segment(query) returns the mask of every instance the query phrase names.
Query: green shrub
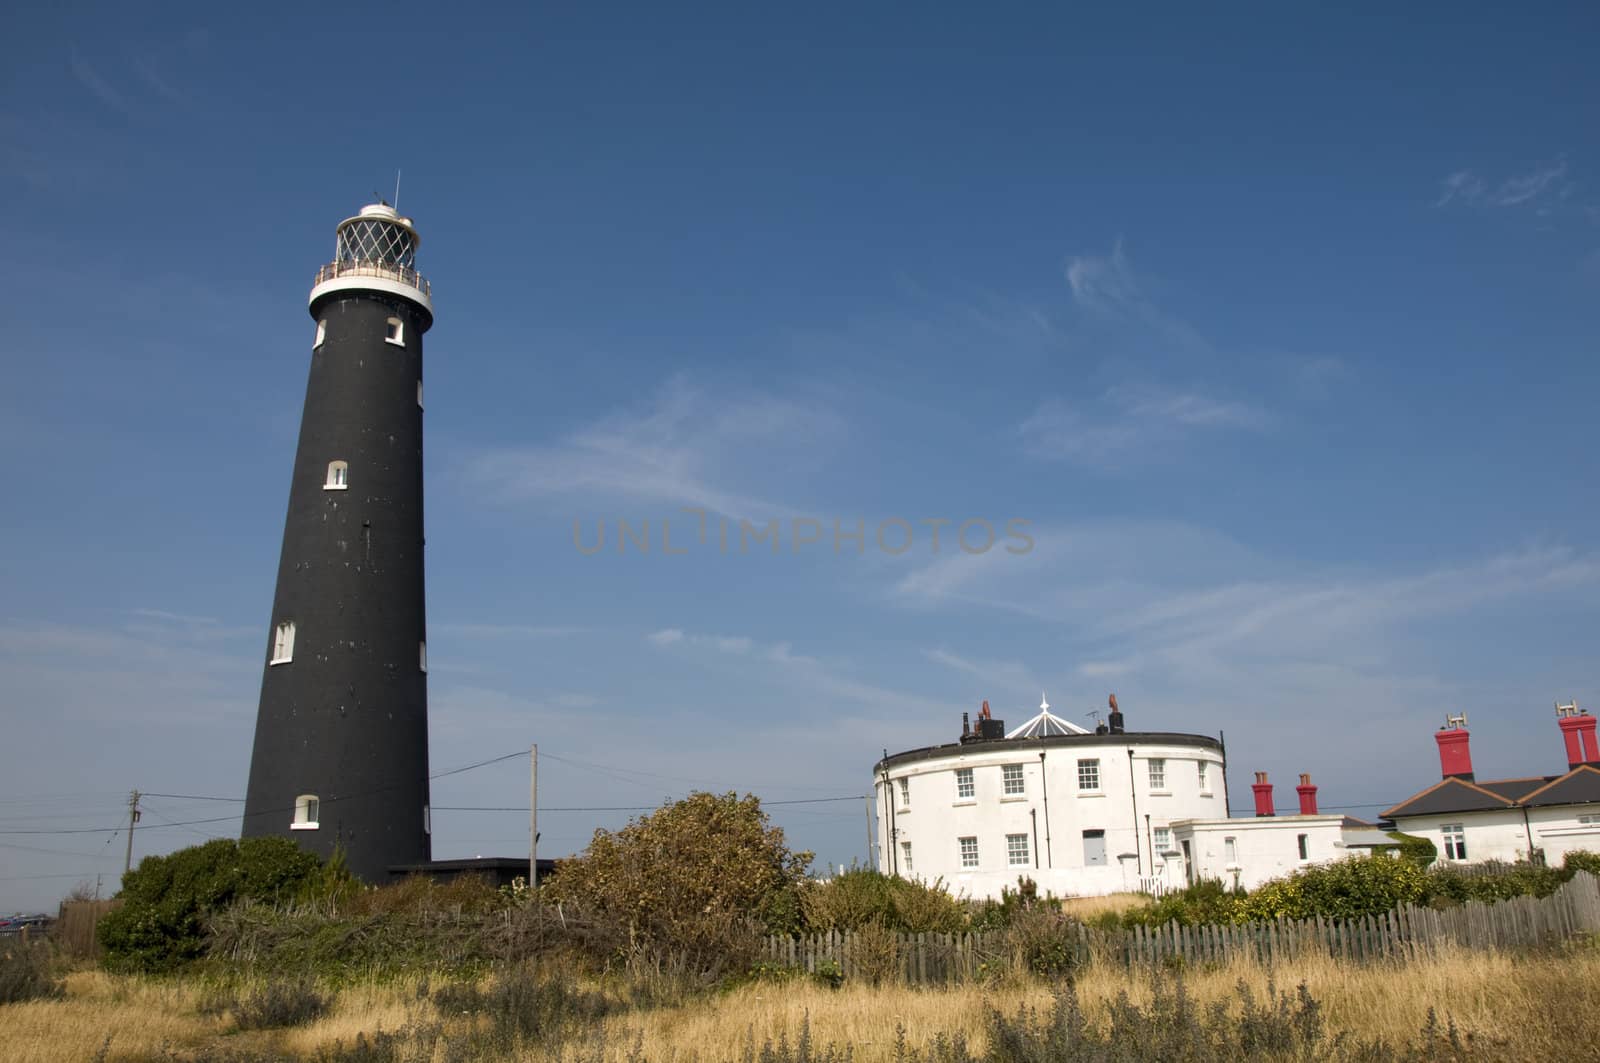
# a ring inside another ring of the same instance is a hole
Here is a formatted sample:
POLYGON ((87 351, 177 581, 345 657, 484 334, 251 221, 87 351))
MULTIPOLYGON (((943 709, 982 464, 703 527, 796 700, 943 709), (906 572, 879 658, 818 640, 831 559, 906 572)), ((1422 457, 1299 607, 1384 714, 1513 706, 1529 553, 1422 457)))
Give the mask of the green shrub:
POLYGON ((894 918, 891 891, 892 877, 871 869, 852 866, 823 881, 810 881, 804 884, 799 894, 805 929, 812 933, 855 930, 873 921, 892 923, 894 918))
POLYGON ((1246 897, 1241 907, 1245 920, 1266 921, 1281 917, 1296 919, 1320 917, 1348 919, 1384 913, 1403 904, 1420 903, 1427 895, 1427 873, 1414 862, 1374 854, 1308 867, 1285 878, 1267 882, 1246 897))
POLYGON ((1242 891, 1231 890, 1218 880, 1202 879, 1180 891, 1168 893, 1152 904, 1127 910, 1119 918, 1124 926, 1162 926, 1174 921, 1184 926, 1240 922, 1244 917, 1243 903, 1247 895, 1242 891))
POLYGON ((1013 958, 1013 969, 1028 971, 1040 977, 1051 978, 1062 976, 1077 968, 1084 957, 1079 956, 1081 923, 1067 916, 1055 904, 1034 904, 1018 910, 1004 932, 1013 958))
POLYGON ((1031 878, 1019 875, 1017 888, 1002 887, 1000 900, 988 899, 968 903, 970 930, 979 931, 1002 930, 1010 926, 1019 913, 1042 902, 1059 909, 1059 902, 1049 895, 1041 902, 1038 896, 1037 885, 1031 878))
POLYGON ((1567 852, 1564 860, 1562 869, 1569 880, 1577 871, 1582 870, 1600 878, 1600 853, 1581 850, 1567 852))
POLYGON ((853 961, 855 977, 870 985, 877 985, 895 978, 900 969, 901 949, 898 933, 879 920, 874 920, 855 930, 853 961))
POLYGON ((967 928, 968 921, 966 906, 948 892, 941 880, 926 882, 886 875, 868 868, 852 867, 824 881, 805 883, 798 894, 806 931, 813 933, 856 930, 873 922, 906 933, 955 933, 967 928))
POLYGON ((1472 901, 1492 903, 1520 896, 1546 897, 1555 892, 1571 876, 1560 869, 1520 863, 1516 864, 1485 865, 1470 875, 1451 865, 1438 865, 1428 870, 1426 882, 1427 891, 1426 902, 1435 907, 1472 901))
POLYGON ((633 821, 619 831, 597 830, 583 855, 565 862, 542 890, 545 901, 579 905, 596 916, 615 919, 628 930, 633 941, 676 956, 674 961, 714 978, 730 970, 744 970, 754 961, 760 930, 790 934, 798 929, 799 903, 781 895, 798 890, 813 854, 788 850, 782 829, 770 824, 756 797, 698 792, 633 821))
POLYGON ((29 1000, 53 998, 62 995, 62 982, 55 976, 53 957, 47 942, 23 941, 20 936, 0 941, 0 1004, 18 1003, 29 1000))
POLYGON ((120 895, 125 904, 105 916, 97 929, 108 969, 144 972, 168 972, 200 957, 205 952, 205 920, 241 898, 273 902, 293 899, 318 870, 319 860, 284 838, 266 837, 242 840, 220 839, 162 856, 147 857, 124 876, 120 895))
POLYGON ((1390 831, 1387 835, 1396 841, 1400 859, 1424 868, 1434 864, 1437 859, 1437 848, 1431 840, 1423 837, 1410 835, 1397 831, 1390 831))

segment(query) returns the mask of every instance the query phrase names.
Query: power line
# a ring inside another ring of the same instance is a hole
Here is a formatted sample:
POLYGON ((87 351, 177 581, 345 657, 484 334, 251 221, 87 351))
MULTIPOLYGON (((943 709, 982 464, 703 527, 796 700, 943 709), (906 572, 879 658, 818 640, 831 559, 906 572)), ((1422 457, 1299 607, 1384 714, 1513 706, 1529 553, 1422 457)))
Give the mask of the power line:
POLYGON ((24 881, 69 878, 85 879, 90 876, 99 873, 92 871, 70 873, 42 875, 18 876, 8 876, 0 877, 0 881, 24 881))
POLYGON ((459 768, 439 773, 429 776, 430 780, 455 775, 500 762, 530 755, 530 751, 525 749, 516 752, 493 758, 459 768))
POLYGON ((13 843, 0 843, 0 848, 55 855, 70 855, 91 858, 97 858, 105 855, 104 849, 99 853, 70 850, 63 850, 24 845, 13 843))
MULTIPOLYGON (((540 812, 602 812, 653 811, 660 806, 587 806, 553 807, 541 805, 540 812)), ((833 797, 798 799, 760 802, 763 807, 824 803, 863 800, 863 794, 833 797)), ((530 812, 529 806, 432 806, 435 811, 530 812)))
MULTIPOLYGON (((543 757, 570 765, 608 773, 621 773, 622 775, 643 776, 650 778, 706 786, 719 786, 702 779, 674 776, 654 773, 636 769, 618 767, 613 765, 602 765, 575 759, 551 753, 541 753, 543 757)), ((779 789, 819 790, 829 788, 823 787, 787 786, 779 789)), ((631 778, 622 781, 637 782, 631 778)), ((738 790, 743 787, 733 787, 738 790)))
MULTIPOLYGON (((65 828, 53 830, 33 829, 0 829, 0 835, 98 834, 121 830, 122 825, 110 828, 65 828)), ((530 755, 527 750, 521 750, 429 776, 430 780, 458 774, 517 757, 530 755)), ((398 788, 402 784, 394 783, 348 794, 323 798, 323 806, 374 795, 398 788)), ((183 821, 169 821, 165 826, 184 827, 234 821, 240 818, 236 815, 212 817, 183 821)), ((294 806, 284 806, 280 808, 262 810, 258 815, 263 815, 294 811, 294 806)), ((194 797, 200 800, 213 800, 208 797, 194 797)))

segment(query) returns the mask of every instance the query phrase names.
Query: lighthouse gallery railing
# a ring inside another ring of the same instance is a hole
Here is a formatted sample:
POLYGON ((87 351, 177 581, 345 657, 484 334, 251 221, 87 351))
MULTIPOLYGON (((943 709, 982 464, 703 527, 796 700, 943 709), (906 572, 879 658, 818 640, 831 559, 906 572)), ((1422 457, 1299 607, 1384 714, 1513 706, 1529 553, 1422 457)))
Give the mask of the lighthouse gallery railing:
POLYGON ((341 277, 371 277, 393 280, 415 288, 431 298, 431 285, 420 273, 412 269, 374 260, 333 262, 323 266, 318 270, 314 285, 341 277))

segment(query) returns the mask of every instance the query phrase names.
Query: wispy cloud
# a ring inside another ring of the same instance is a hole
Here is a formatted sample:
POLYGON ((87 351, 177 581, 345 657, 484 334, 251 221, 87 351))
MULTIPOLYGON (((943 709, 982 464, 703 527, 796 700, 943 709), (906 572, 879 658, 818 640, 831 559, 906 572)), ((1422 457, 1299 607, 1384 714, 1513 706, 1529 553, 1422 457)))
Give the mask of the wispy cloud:
POLYGON ((666 628, 647 635, 646 640, 655 645, 662 646, 686 645, 708 647, 721 652, 741 654, 749 652, 754 644, 752 639, 742 636, 730 636, 687 633, 680 628, 666 628))
POLYGON ((1138 328, 1159 341, 1162 347, 1186 352, 1210 352, 1211 344, 1192 325, 1166 310, 1146 290, 1146 285, 1136 273, 1122 240, 1118 238, 1109 255, 1081 254, 1068 257, 1064 273, 1073 304, 1101 323, 1113 322, 1138 328))
POLYGON ((555 638, 585 633, 590 629, 580 627, 507 624, 457 623, 431 623, 430 628, 432 634, 454 636, 472 639, 523 640, 555 638))
POLYGON ((1186 661, 1237 657, 1295 659, 1335 654, 1359 642, 1376 654, 1386 653, 1388 633, 1401 626, 1460 615, 1512 601, 1586 592, 1600 584, 1600 557, 1561 546, 1537 547, 1413 572, 1381 573, 1315 571, 1275 564, 1222 537, 1180 525, 1111 524, 1037 529, 1038 545, 1026 564, 981 565, 982 558, 948 557, 903 577, 889 589, 890 600, 926 607, 982 605, 1065 629, 1096 651, 1085 655, 1081 675, 1127 672, 1127 662, 1186 661))
MULTIPOLYGON (((1115 522, 1035 530, 1038 546, 1023 565, 977 565, 981 558, 943 558, 885 588, 888 601, 957 615, 976 631, 990 626, 974 619, 987 609, 999 631, 1011 631, 1014 617, 1071 670, 1047 674, 1052 703, 1068 707, 1102 700, 1107 684, 1157 726, 1206 730, 1226 720, 1231 749, 1256 762, 1279 757, 1285 717, 1338 719, 1343 740, 1324 750, 1298 750, 1293 770, 1330 770, 1350 778, 1345 759, 1353 748, 1370 746, 1371 778, 1413 779, 1418 747, 1425 758, 1426 721, 1448 707, 1505 710, 1541 682, 1588 674, 1587 664, 1566 651, 1506 647, 1492 684, 1461 679, 1462 630, 1505 630, 1509 617, 1583 609, 1600 587, 1600 555, 1559 545, 1536 546, 1450 562, 1377 570, 1272 559, 1217 534, 1180 525, 1115 522), (1414 724, 1419 741, 1398 747, 1392 736, 1414 724), (1248 732, 1235 750, 1236 726, 1248 732)), ((973 675, 983 670, 976 654, 964 650, 928 658, 973 675)), ((1353 801, 1404 796, 1404 781, 1381 793, 1353 801)))
POLYGON ((765 676, 791 687, 815 692, 886 717, 923 716, 929 707, 929 701, 898 689, 885 687, 857 678, 847 665, 796 652, 789 641, 766 643, 748 637, 689 632, 678 628, 666 628, 645 636, 646 640, 658 646, 692 650, 698 648, 709 649, 727 657, 730 667, 761 668, 765 676))
POLYGON ((956 653, 941 647, 921 650, 926 659, 950 669, 976 678, 997 691, 1026 692, 1037 689, 1043 691, 1046 684, 1023 662, 982 659, 956 653))
POLYGON ((1245 401, 1219 398, 1196 392, 1171 391, 1115 385, 1088 402, 1073 403, 1057 398, 1046 399, 1016 429, 1025 451, 1036 457, 1067 462, 1106 472, 1149 458, 1197 432, 1229 430, 1258 432, 1270 429, 1275 420, 1266 410, 1245 401))
POLYGON ((88 61, 83 58, 76 48, 69 50, 69 67, 76 80, 93 95, 103 103, 122 114, 130 116, 134 114, 134 110, 124 95, 110 85, 88 61))
POLYGON ((1440 193, 1433 205, 1438 208, 1453 205, 1503 208, 1526 207, 1542 213, 1550 211, 1555 203, 1569 196, 1574 186, 1568 181, 1568 164, 1563 156, 1524 173, 1510 176, 1497 183, 1492 183, 1471 170, 1462 170, 1451 173, 1441 183, 1440 193))
POLYGON ((743 491, 737 484, 757 477, 751 467, 758 461, 836 443, 846 430, 838 417, 817 405, 763 394, 716 395, 678 377, 638 407, 608 415, 552 445, 493 449, 469 460, 468 474, 507 501, 565 496, 648 502, 701 508, 734 518, 765 519, 791 512, 768 499, 743 491))
POLYGON ((134 57, 132 61, 133 68, 144 82, 158 94, 170 102, 185 107, 191 107, 194 103, 189 96, 174 85, 162 71, 159 60, 154 53, 145 53, 134 57))
POLYGON ((1118 238, 1109 256, 1081 255, 1069 258, 1064 272, 1074 301, 1079 305, 1088 309, 1104 312, 1120 310, 1141 301, 1140 291, 1123 248, 1123 241, 1118 238))

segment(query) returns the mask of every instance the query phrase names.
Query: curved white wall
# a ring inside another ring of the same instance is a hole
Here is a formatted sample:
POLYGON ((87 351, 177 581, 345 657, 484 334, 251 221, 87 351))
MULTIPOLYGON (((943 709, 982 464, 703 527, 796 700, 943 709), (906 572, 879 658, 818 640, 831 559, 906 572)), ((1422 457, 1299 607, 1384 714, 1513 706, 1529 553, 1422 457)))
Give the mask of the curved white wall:
POLYGON ((1169 860, 1151 854, 1153 835, 1176 820, 1221 818, 1227 814, 1222 756, 1216 741, 1200 736, 1124 734, 986 741, 894 755, 879 767, 875 783, 879 866, 883 871, 926 880, 941 878, 953 893, 995 898, 1025 875, 1056 896, 1098 895, 1141 889, 1141 879, 1170 877, 1169 860), (1021 766, 1024 792, 1015 796, 1004 793, 1004 766, 1021 766), (1081 789, 1079 764, 1098 760, 1098 789, 1081 789), (976 839, 977 867, 962 866, 962 838, 976 839), (958 797, 958 771, 972 770, 973 797, 958 797), (1151 788, 1150 761, 1164 761, 1165 786, 1151 788), (1025 838, 1026 860, 1007 839, 1018 836, 1025 838), (1104 863, 1094 864, 1094 855, 1103 843, 1104 863), (1199 764, 1206 764, 1206 786, 1201 788, 1199 764), (905 867, 906 843, 910 845, 910 868, 905 867))

